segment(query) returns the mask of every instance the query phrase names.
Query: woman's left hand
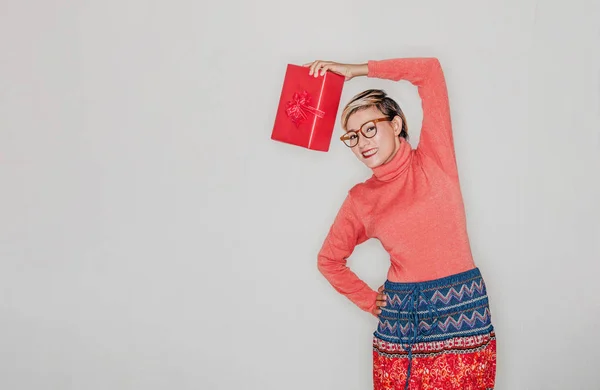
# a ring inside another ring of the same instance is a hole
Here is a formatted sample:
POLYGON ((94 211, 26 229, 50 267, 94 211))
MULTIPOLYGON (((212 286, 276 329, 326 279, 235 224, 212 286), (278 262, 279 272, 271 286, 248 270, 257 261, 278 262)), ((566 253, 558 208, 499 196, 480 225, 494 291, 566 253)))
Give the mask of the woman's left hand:
POLYGON ((345 64, 329 61, 317 60, 310 63, 304 64, 305 67, 310 67, 309 75, 314 75, 314 77, 323 76, 327 70, 344 76, 346 81, 347 81, 357 76, 363 76, 368 74, 368 64, 345 64))
POLYGON ((376 298, 376 306, 373 311, 373 313, 376 317, 380 315, 381 311, 380 307, 385 307, 387 304, 387 295, 385 294, 384 285, 380 286, 378 290, 378 294, 376 298))

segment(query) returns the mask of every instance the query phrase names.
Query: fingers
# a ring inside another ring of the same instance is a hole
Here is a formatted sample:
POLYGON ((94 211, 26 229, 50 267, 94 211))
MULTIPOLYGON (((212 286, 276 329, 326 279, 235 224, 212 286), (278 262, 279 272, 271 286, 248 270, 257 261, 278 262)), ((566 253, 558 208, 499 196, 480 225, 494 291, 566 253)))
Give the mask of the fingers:
POLYGON ((377 301, 387 301, 387 296, 384 289, 384 286, 380 286, 377 291, 378 291, 377 297, 377 301))
POLYGON ((326 64, 321 67, 321 71, 320 74, 321 76, 325 75, 325 73, 329 70, 331 70, 332 64, 326 64))
POLYGON ((322 65, 323 63, 323 61, 314 61, 312 65, 309 72, 309 75, 314 75, 312 76, 317 77, 318 75, 318 71, 322 65))
POLYGON ((372 309, 372 314, 376 316, 379 316, 382 312, 382 311, 380 307, 376 307, 372 309))
POLYGON ((309 76, 315 76, 313 77, 324 76, 328 70, 329 71, 344 76, 346 81, 350 80, 354 77, 352 73, 352 65, 342 64, 336 62, 328 61, 317 60, 310 63, 303 64, 304 67, 309 67, 309 76))
POLYGON ((384 286, 382 286, 378 288, 378 294, 376 297, 376 306, 379 307, 383 307, 387 306, 387 296, 384 289, 384 286))
POLYGON ((319 61, 315 61, 308 63, 303 66, 310 67, 309 71, 309 75, 312 75, 313 73, 314 68, 316 64, 319 61))
POLYGON ((378 317, 382 312, 381 307, 386 307, 387 305, 387 296, 385 292, 384 285, 382 285, 377 289, 378 293, 376 297, 376 306, 373 310, 373 314, 378 317))
POLYGON ((372 313, 377 316, 379 316, 382 312, 381 306, 386 306, 385 303, 381 304, 377 303, 376 307, 373 309, 372 313))
POLYGON ((309 71, 309 75, 316 77, 320 76, 319 75, 323 76, 328 69, 329 71, 329 69, 332 64, 330 61, 327 61, 317 60, 310 63, 305 64, 302 66, 306 67, 310 67, 309 71))

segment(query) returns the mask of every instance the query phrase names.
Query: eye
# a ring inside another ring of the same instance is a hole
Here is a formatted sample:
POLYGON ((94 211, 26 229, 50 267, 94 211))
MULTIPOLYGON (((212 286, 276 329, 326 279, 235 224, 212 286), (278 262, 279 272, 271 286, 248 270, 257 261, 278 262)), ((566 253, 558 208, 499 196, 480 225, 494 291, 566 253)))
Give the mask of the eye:
POLYGON ((365 133, 369 134, 370 133, 374 132, 376 129, 374 125, 370 125, 366 127, 365 133))
POLYGON ((353 133, 351 134, 349 134, 346 138, 350 140, 355 140, 357 138, 357 134, 353 133))

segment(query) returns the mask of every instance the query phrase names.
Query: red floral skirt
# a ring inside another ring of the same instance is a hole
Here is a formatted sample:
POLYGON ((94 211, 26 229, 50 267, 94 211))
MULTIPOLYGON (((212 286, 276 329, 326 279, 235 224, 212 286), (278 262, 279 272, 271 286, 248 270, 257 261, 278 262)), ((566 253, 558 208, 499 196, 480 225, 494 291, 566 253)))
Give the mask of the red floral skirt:
POLYGON ((375 390, 429 390, 485 390, 494 388, 496 368, 496 342, 485 286, 480 271, 476 269, 437 280, 419 283, 402 283, 386 282, 385 291, 388 299, 387 306, 382 308, 378 326, 373 339, 373 381, 375 390))

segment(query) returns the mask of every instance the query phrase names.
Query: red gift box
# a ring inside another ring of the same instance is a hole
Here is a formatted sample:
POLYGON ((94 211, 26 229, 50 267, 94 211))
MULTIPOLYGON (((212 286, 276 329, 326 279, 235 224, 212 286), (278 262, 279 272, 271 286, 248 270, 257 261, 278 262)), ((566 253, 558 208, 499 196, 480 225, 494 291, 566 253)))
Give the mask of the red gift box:
POLYGON ((305 67, 288 64, 271 138, 274 140, 319 151, 328 151, 332 136, 345 77, 329 71, 325 75, 316 77, 309 75, 309 67, 305 67))

